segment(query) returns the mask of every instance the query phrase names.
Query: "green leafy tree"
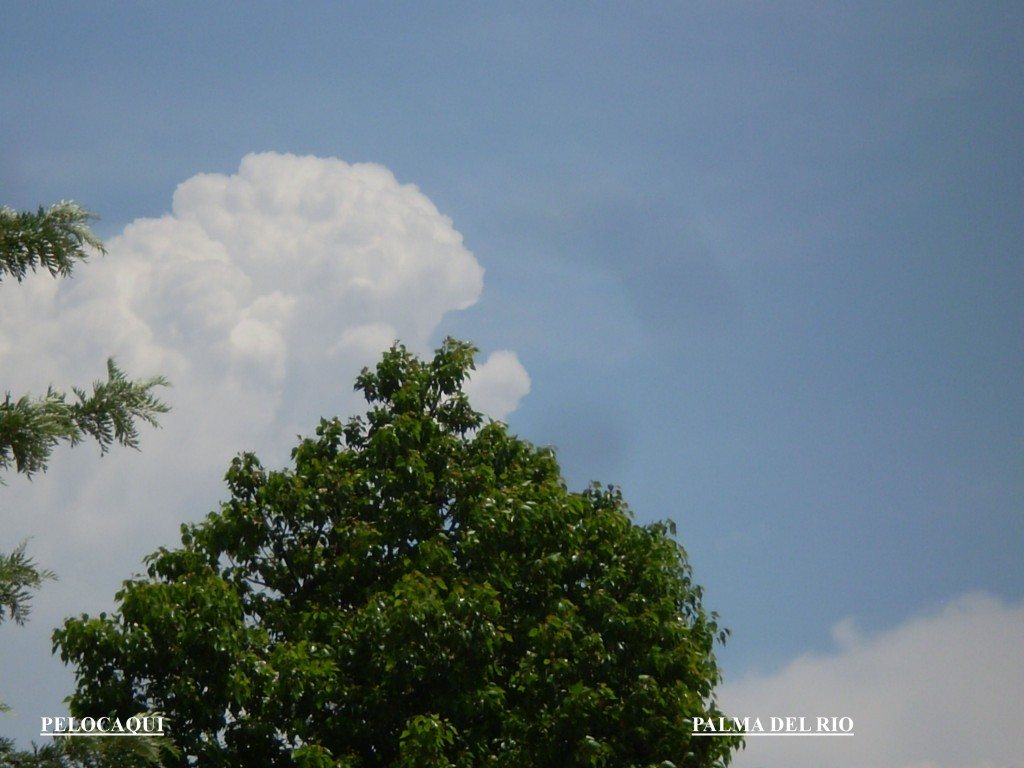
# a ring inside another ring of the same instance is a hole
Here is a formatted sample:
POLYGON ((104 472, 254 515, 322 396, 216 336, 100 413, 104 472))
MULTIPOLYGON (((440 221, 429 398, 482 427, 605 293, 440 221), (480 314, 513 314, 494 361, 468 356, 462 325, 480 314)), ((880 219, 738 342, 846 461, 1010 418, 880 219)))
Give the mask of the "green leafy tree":
POLYGON ((183 766, 437 767, 712 766, 727 764, 739 738, 693 738, 691 717, 721 716, 713 695, 721 676, 712 650, 728 634, 705 608, 689 564, 668 523, 636 525, 619 491, 594 485, 578 493, 567 490, 553 452, 512 436, 503 423, 483 421, 462 390, 476 350, 450 338, 427 362, 396 345, 356 381, 371 406, 365 417, 325 420, 292 451, 293 468, 268 472, 252 453, 236 457, 226 475, 230 498, 198 524, 182 525, 181 546, 148 556, 146 573, 123 583, 114 614, 69 619, 54 634, 54 650, 77 671, 71 711, 84 717, 158 709, 170 715, 183 766))

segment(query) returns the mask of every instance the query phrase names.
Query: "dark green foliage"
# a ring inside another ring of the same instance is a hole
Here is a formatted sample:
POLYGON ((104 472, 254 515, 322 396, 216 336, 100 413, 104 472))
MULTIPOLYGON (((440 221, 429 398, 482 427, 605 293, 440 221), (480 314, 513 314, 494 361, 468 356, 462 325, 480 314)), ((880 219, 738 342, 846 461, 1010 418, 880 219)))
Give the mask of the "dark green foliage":
POLYGON ((181 757, 178 751, 166 738, 152 736, 140 737, 110 738, 58 737, 41 746, 33 744, 31 750, 15 750, 12 740, 0 738, 0 768, 152 768, 167 764, 181 757))
POLYGON ((45 580, 54 579, 55 575, 52 571, 41 569, 25 552, 25 543, 21 543, 10 555, 0 553, 0 625, 9 617, 17 624, 23 624, 27 621, 32 590, 38 589, 45 580))
POLYGON ((171 735, 187 757, 209 766, 415 766, 419 767, 708 766, 726 764, 737 740, 691 738, 691 716, 719 716, 712 694, 720 679, 712 648, 727 634, 704 608, 685 556, 666 524, 636 525, 617 489, 593 486, 578 494, 566 489, 553 453, 510 435, 502 423, 484 423, 461 392, 475 349, 450 339, 425 363, 397 345, 356 381, 372 407, 364 418, 322 420, 314 438, 302 440, 292 453, 294 469, 267 471, 251 453, 236 458, 226 476, 231 498, 201 523, 182 527, 182 546, 150 555, 146 575, 124 583, 116 615, 70 619, 54 635, 55 649, 77 672, 72 711, 82 717, 160 709, 172 719, 171 735))
POLYGON ((41 206, 37 212, 19 212, 7 207, 0 207, 0 281, 5 273, 14 277, 21 282, 30 270, 35 271, 40 267, 49 271, 54 277, 71 275, 76 261, 85 261, 87 257, 86 246, 101 253, 105 252, 102 242, 92 233, 88 223, 96 218, 92 213, 69 201, 61 201, 44 210, 41 206))
POLYGON ((0 471, 7 469, 13 463, 15 470, 28 476, 46 469, 46 463, 54 447, 63 441, 75 446, 86 437, 94 438, 104 454, 114 443, 137 449, 139 443, 137 425, 139 421, 158 426, 157 416, 168 411, 169 407, 154 396, 151 390, 169 383, 160 376, 138 381, 129 381, 112 358, 107 363, 107 381, 94 381, 92 394, 78 388, 72 389, 78 400, 68 403, 65 394, 50 388, 45 396, 34 398, 26 394, 16 400, 8 393, 0 404, 0 471))
MULTIPOLYGON (((170 410, 152 394, 154 388, 169 385, 162 376, 131 382, 110 358, 107 363, 107 381, 95 381, 92 394, 78 388, 72 389, 78 401, 68 403, 64 393, 50 388, 41 398, 24 395, 16 399, 8 392, 0 404, 0 473, 13 465, 16 471, 29 476, 46 469, 46 463, 54 447, 62 441, 74 445, 86 437, 95 438, 104 453, 114 443, 138 448, 137 422, 142 421, 156 426, 158 415, 170 410)), ((36 213, 15 211, 7 207, 0 207, 0 281, 6 273, 21 282, 29 272, 43 267, 54 277, 70 277, 76 262, 86 262, 89 249, 105 254, 104 244, 90 230, 89 223, 96 216, 72 202, 62 201, 36 213)))

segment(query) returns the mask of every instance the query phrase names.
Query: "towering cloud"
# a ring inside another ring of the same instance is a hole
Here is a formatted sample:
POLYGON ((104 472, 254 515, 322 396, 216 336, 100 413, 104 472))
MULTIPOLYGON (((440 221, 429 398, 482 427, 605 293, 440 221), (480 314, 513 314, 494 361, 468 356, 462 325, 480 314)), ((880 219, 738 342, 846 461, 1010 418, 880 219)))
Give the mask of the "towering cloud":
POLYGON ((971 594, 949 602, 942 610, 913 618, 887 632, 863 633, 848 619, 833 629, 837 647, 832 654, 801 657, 776 674, 751 678, 726 685, 721 692, 722 707, 732 716, 760 716, 766 723, 771 716, 805 716, 811 724, 816 716, 852 717, 854 724, 854 737, 748 737, 747 748, 734 761, 737 768, 799 768, 880 766, 886 768, 997 768, 1021 764, 1024 742, 1018 720, 1024 709, 1024 669, 1020 661, 1020 648, 1024 646, 1024 604, 1007 604, 984 594, 971 594))

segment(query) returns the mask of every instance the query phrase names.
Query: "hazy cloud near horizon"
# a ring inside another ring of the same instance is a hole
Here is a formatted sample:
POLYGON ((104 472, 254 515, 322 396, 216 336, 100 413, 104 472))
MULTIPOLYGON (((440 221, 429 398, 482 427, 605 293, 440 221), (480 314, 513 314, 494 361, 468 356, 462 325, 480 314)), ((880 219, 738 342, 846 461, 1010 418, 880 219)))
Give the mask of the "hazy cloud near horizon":
POLYGON ((801 656, 777 672, 726 683, 718 693, 725 712, 731 717, 760 717, 767 731, 769 717, 804 716, 810 728, 817 716, 853 718, 854 737, 747 737, 747 747, 733 760, 736 768, 861 768, 1008 768, 1021 765, 1020 757, 1024 752, 1024 735, 1016 724, 1024 707, 1024 672, 1019 664, 1020 650, 1024 645, 1024 604, 1006 602, 985 593, 970 593, 949 601, 939 610, 914 617, 886 631, 864 632, 849 617, 833 627, 834 653, 801 656))

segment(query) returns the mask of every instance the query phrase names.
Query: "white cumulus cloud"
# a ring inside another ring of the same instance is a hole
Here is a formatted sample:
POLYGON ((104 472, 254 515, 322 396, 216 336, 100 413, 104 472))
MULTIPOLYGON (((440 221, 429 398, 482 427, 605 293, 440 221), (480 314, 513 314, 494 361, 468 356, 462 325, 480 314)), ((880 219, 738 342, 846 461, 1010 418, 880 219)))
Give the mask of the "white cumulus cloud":
POLYGON ((751 678, 723 686, 719 697, 724 710, 731 716, 761 717, 766 726, 770 716, 806 716, 810 725, 817 716, 852 717, 854 737, 747 737, 747 747, 734 759, 735 768, 959 768, 1018 768, 1024 764, 1024 734, 1018 722, 1024 707, 1024 604, 1008 604, 986 594, 970 594, 949 602, 942 610, 913 618, 886 632, 862 633, 850 619, 839 623, 832 632, 838 648, 832 654, 801 657, 776 674, 751 678))
POLYGON ((465 390, 474 408, 483 412, 497 420, 503 420, 518 407, 520 401, 530 390, 530 377, 514 352, 506 350, 499 350, 491 353, 485 362, 478 364, 465 385, 465 390))

